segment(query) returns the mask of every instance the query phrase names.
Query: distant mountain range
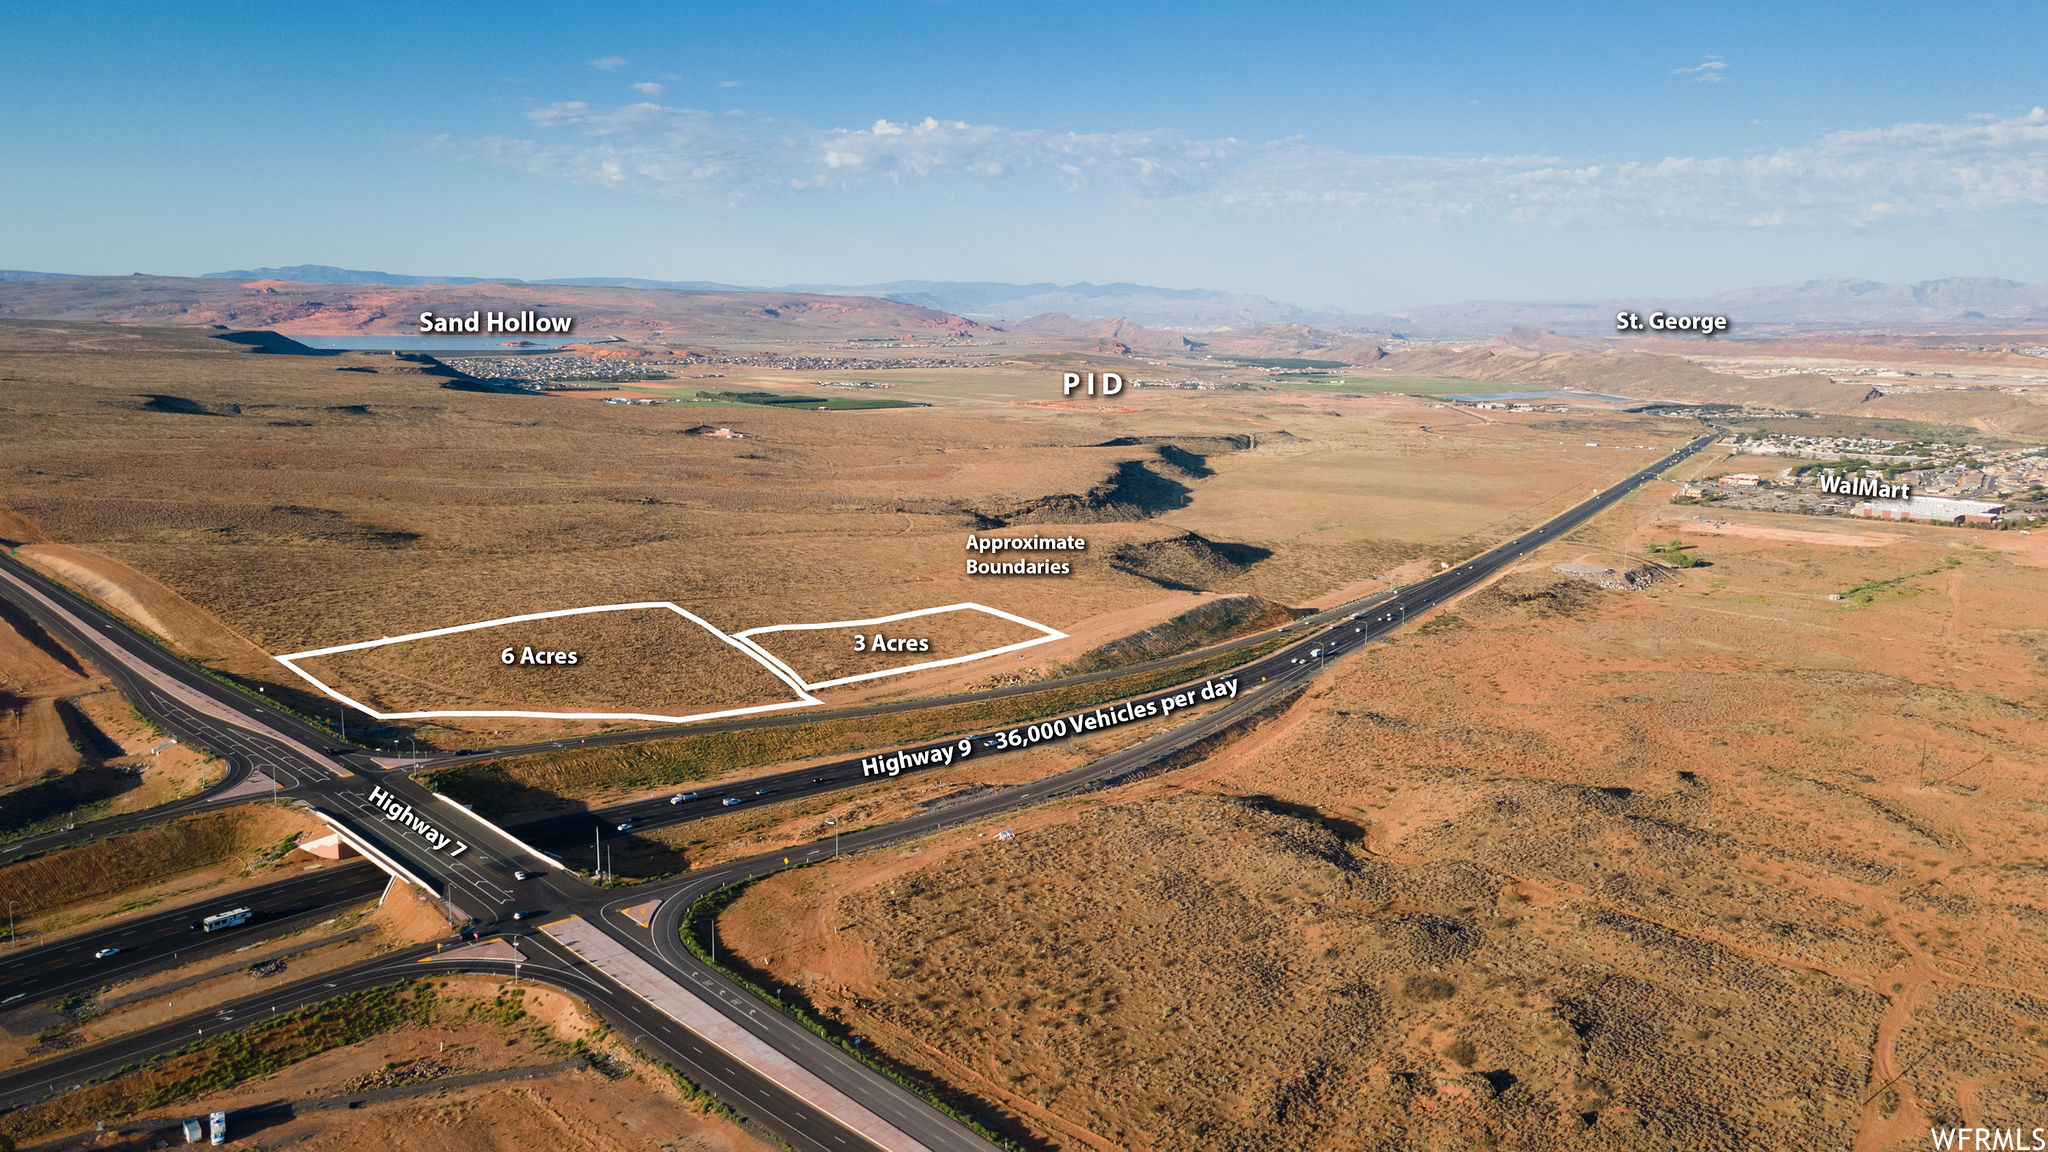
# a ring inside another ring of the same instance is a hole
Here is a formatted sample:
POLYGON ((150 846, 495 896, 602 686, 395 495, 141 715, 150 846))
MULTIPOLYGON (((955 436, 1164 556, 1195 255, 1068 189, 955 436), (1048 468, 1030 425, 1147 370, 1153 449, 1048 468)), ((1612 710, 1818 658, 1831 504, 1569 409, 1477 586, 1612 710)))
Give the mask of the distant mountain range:
POLYGON ((558 278, 534 281, 506 278, 410 275, 318 265, 283 266, 204 274, 209 278, 290 280, 303 283, 407 286, 518 283, 688 291, 757 291, 878 297, 987 321, 1002 322, 1050 312, 1063 312, 1081 319, 1122 317, 1145 325, 1181 328, 1235 328, 1275 322, 1328 322, 1330 314, 1317 314, 1263 297, 1199 289, 1173 289, 1126 283, 1099 285, 1084 282, 1063 286, 1048 282, 1021 285, 996 282, 904 281, 865 285, 819 284, 751 286, 702 281, 668 281, 615 277, 558 278))
MULTIPOLYGON (((1952 278, 1905 285, 1848 279, 1816 280, 1695 297, 1533 301, 1476 301, 1416 307, 1383 314, 1320 312, 1259 296, 1200 289, 1172 289, 1131 283, 1093 284, 909 281, 862 285, 798 284, 766 288, 707 282, 592 277, 536 281, 550 284, 709 291, 776 291, 880 297, 1000 324, 1048 313, 1063 313, 1078 320, 1123 318, 1153 328, 1206 332, 1287 322, 1346 332, 1403 334, 1426 338, 1479 338, 1522 325, 1574 335, 1612 334, 1615 313, 1623 310, 1726 314, 1739 331, 1755 327, 1969 326, 1970 322, 2048 322, 2048 286, 1991 278, 1952 278)), ((219 277, 288 279, 311 283, 456 284, 480 282, 480 278, 420 277, 306 265, 211 274, 219 277)))
POLYGON ((284 267, 270 267, 201 274, 202 279, 275 279, 300 283, 397 286, 460 285, 483 283, 516 284, 530 283, 581 286, 703 291, 747 291, 744 287, 707 281, 663 281, 629 278, 578 278, 529 281, 514 277, 446 276, 398 274, 380 271, 348 269, 324 265, 296 265, 284 267))
POLYGON ((406 285, 310 283, 267 277, 253 280, 132 275, 47 277, 0 282, 0 317, 147 325, 196 325, 312 336, 417 336, 417 317, 423 312, 497 311, 574 317, 577 336, 654 340, 665 334, 684 334, 689 340, 746 341, 780 338, 889 340, 921 337, 940 338, 986 329, 982 324, 944 312, 883 298, 737 291, 665 292, 598 286, 493 282, 406 285))
MULTIPOLYGON (((1011 324, 1047 314, 1061 314, 1082 322, 1124 320, 1154 329, 1201 334, 1279 324, 1308 326, 1334 333, 1407 336, 1424 339, 1478 339, 1516 328, 1542 329, 1571 336, 1611 335, 1620 310, 1728 315, 1736 335, 1761 330, 1782 333, 1806 329, 1948 329, 2048 325, 2048 286, 1991 278, 1951 278, 1904 285, 1847 279, 1816 280, 1695 297, 1530 301, 1483 300, 1417 307, 1379 314, 1318 311, 1260 296, 1205 289, 1174 289, 1138 284, 957 282, 914 280, 862 285, 797 284, 768 287, 621 277, 585 277, 527 281, 512 277, 420 276, 314 264, 210 273, 207 279, 278 280, 308 284, 397 286, 496 284, 722 292, 769 292, 880 298, 996 324, 1011 324)), ((66 274, 0 270, 0 282, 74 278, 66 274)))
POLYGON ((1972 276, 1901 285, 1850 279, 1817 280, 1688 298, 1614 298, 1605 300, 1520 302, 1480 301, 1421 307, 1372 318, 1373 324, 1420 335, 1467 339, 1525 326, 1571 335, 1612 335, 1619 311, 1727 315, 1737 336, 1759 329, 1959 329, 2048 324, 2048 285, 1972 276))
POLYGON ((1011 321, 1047 313, 1063 313, 1082 319, 1124 318, 1144 325, 1191 330, 1242 328, 1271 323, 1329 323, 1333 318, 1358 322, 1366 318, 1314 312, 1264 297, 1204 289, 1173 289, 1122 282, 1100 285, 1083 282, 1063 286, 1048 282, 1021 285, 990 282, 902 281, 861 287, 813 286, 812 291, 830 292, 879 293, 892 299, 993 322, 1011 321))

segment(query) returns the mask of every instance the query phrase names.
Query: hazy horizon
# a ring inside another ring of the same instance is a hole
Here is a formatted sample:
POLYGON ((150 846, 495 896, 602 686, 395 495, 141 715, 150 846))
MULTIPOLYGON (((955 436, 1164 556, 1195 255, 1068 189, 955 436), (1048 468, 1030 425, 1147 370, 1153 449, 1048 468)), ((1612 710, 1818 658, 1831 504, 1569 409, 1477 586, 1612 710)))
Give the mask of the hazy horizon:
MULTIPOLYGON (((1161 285, 1122 281, 1046 281, 936 280, 925 278, 849 283, 729 284, 681 278, 634 277, 596 273, 557 277, 482 275, 456 269, 427 274, 393 269, 348 268, 329 264, 300 262, 198 272, 195 278, 223 278, 241 274, 264 277, 295 271, 317 271, 392 278, 352 280, 320 278, 297 282, 343 286, 400 283, 421 287, 470 283, 549 284, 564 286, 614 286, 640 289, 882 294, 886 289, 897 296, 913 296, 912 288, 1006 288, 1048 290, 1057 293, 1091 289, 1103 300, 1128 300, 1147 292, 1253 300, 1294 308, 1311 318, 1379 320, 1470 306, 1524 307, 1601 305, 1634 301, 1684 303, 1745 294, 1867 283, 1886 288, 1919 288, 1934 284, 1997 281, 2021 288, 2048 288, 2044 285, 1995 277, 1949 276, 1908 283, 1819 278, 1743 286, 1695 294, 1663 293, 1618 294, 1569 298, 1479 298, 1421 301, 1368 313, 1336 309, 1314 309, 1295 301, 1239 292, 1213 285, 1161 285), (620 280, 639 280, 645 283, 609 284, 620 280)), ((126 272, 74 272, 69 270, 0 268, 0 280, 10 273, 72 277, 179 276, 188 274, 133 270, 126 272)), ((949 304, 942 299, 933 306, 964 315, 1001 315, 1009 321, 1024 316, 949 304)), ((1191 321, 1134 318, 1138 323, 1169 327, 1201 326, 1191 321)), ((1116 308, 1076 315, 1083 319, 1118 314, 1116 308)), ((1528 323, 1523 318, 1500 319, 1501 326, 1528 323)), ((1559 316, 1559 323, 1570 324, 1573 318, 1559 316)), ((1781 322, 1785 318, 1773 316, 1763 322, 1781 322)), ((1068 311, 1057 307, 1039 311, 1068 311)))

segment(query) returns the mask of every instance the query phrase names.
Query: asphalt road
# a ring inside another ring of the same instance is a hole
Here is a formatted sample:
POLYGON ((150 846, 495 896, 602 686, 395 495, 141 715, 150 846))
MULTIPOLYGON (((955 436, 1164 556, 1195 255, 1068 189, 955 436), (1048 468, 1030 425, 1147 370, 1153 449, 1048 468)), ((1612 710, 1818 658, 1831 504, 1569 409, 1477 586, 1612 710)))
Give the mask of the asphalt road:
POLYGON ((518 944, 530 959, 526 963, 472 958, 440 960, 433 945, 408 949, 344 970, 285 984, 218 1006, 211 1011, 122 1036, 0 1075, 0 1110, 26 1106, 143 1062, 169 1054, 221 1031, 245 1028, 348 993, 426 977, 457 973, 486 974, 559 988, 591 1004, 606 1024, 644 1055, 667 1064, 744 1113, 782 1143, 798 1149, 825 1148, 845 1152, 866 1146, 864 1141, 819 1136, 801 1115, 785 1115, 776 1108, 779 1086, 684 1032, 679 1037, 672 1021, 635 997, 619 995, 616 987, 544 937, 526 937, 518 944))
MULTIPOLYGON (((211 747, 254 749, 254 767, 277 774, 285 795, 303 801, 458 908, 489 923, 520 907, 541 905, 598 916, 605 893, 552 866, 538 879, 516 880, 515 871, 544 866, 532 853, 430 793, 408 776, 357 759, 354 772, 337 772, 333 761, 309 749, 321 745, 298 737, 319 734, 174 661, 163 658, 146 662, 121 682, 157 708, 169 703, 167 727, 190 722, 189 735, 211 747), (169 695, 194 691, 206 699, 197 711, 169 695), (232 710, 238 722, 221 719, 222 709, 232 710)), ((572 987, 609 1018, 631 1022, 645 1047, 673 1056, 675 1064, 737 1109, 803 1152, 843 1152, 866 1143, 807 1101, 772 1082, 746 1075, 685 1029, 547 942, 526 937, 535 959, 522 966, 526 975, 572 987)), ((37 1062, 0 1080, 0 1095, 29 1100, 179 1047, 215 1028, 246 1025, 257 1010, 253 1001, 37 1062)), ((829 1051, 805 1059, 811 1073, 859 1100, 875 1102, 927 1147, 942 1152, 988 1152, 990 1145, 934 1110, 910 1092, 841 1052, 829 1051)), ((51 622, 45 626, 97 663, 110 668, 129 663, 124 642, 136 639, 87 605, 56 600, 44 605, 27 597, 51 622)), ((383 960, 333 975, 289 1000, 280 991, 264 997, 263 1011, 284 1011, 327 995, 419 973, 419 969, 383 967, 383 960)), ((615 937, 629 936, 638 926, 615 922, 601 926, 615 937)), ((0 1001, 22 991, 0 978, 0 1001)), ((22 588, 0 582, 14 600, 22 588)))
POLYGON ((368 754, 348 755, 327 731, 230 688, 173 655, 104 610, 22 564, 12 555, 0 555, 0 597, 74 651, 91 654, 95 665, 139 712, 172 736, 218 755, 227 767, 222 779, 198 794, 157 807, 11 841, 0 849, 0 859, 37 853, 215 807, 240 803, 242 798, 225 795, 263 770, 284 789, 331 778, 353 766, 371 764, 368 754), (260 722, 260 731, 196 709, 163 688, 164 679, 260 722), (316 749, 337 748, 341 755, 310 760, 279 740, 280 735, 316 749))
MULTIPOLYGON (((590 747, 644 742, 705 733, 799 725, 922 711, 954 705, 990 701, 1140 675, 1157 670, 1191 664, 1265 643, 1272 634, 1260 632, 1172 656, 1095 671, 997 688, 826 710, 799 710, 745 718, 623 730, 570 739, 503 746, 467 752, 420 757, 408 767, 416 772, 467 762, 493 760, 548 751, 569 746, 590 747)), ((1394 593, 1390 590, 1373 599, 1389 598, 1394 593)))
POLYGON ((0 1010, 107 984, 235 950, 257 941, 312 924, 350 905, 377 897, 389 878, 374 866, 360 862, 300 875, 274 883, 120 921, 49 944, 0 953, 0 1010), (204 916, 238 907, 252 907, 257 917, 246 926, 207 933, 193 927, 204 916), (120 950, 115 956, 96 958, 95 953, 110 946, 120 950))
MULTIPOLYGON (((114 649, 260 720, 271 730, 332 753, 332 762, 357 771, 374 768, 371 752, 338 740, 323 728, 229 688, 168 653, 149 638, 9 556, 0 556, 0 570, 90 622, 91 635, 0 581, 0 595, 78 650, 114 649)), ((170 817, 239 801, 222 796, 256 769, 267 770, 289 789, 294 771, 266 742, 229 731, 211 717, 196 716, 114 659, 99 662, 131 701, 162 728, 220 754, 230 766, 226 778, 204 792, 176 803, 19 840, 0 848, 0 855, 46 851, 94 836, 112 834, 170 817)), ((683 735, 889 715, 1029 694, 1132 676, 1262 644, 1271 633, 1256 633, 1192 653, 1080 675, 1003 688, 824 711, 808 711, 620 732, 413 759, 406 768, 417 771, 475 760, 496 759, 564 747, 635 743, 683 735)), ((1430 606, 1489 578, 1502 563, 1580 523, 1673 463, 1711 441, 1710 435, 1607 489, 1559 517, 1452 570, 1398 591, 1390 590, 1322 612, 1286 627, 1296 634, 1364 613, 1376 624, 1403 622, 1407 611, 1430 606)), ((690 818, 684 813, 661 814, 642 804, 559 818, 562 824, 539 829, 550 841, 574 828, 610 827, 628 821, 653 827, 690 818)), ((840 765, 770 777, 768 786, 787 799, 857 782, 840 765), (837 784, 819 784, 812 777, 831 775, 837 784)), ((1243 671, 1270 675, 1270 660, 1243 671)), ((313 772, 329 770, 325 760, 313 772)))
MULTIPOLYGON (((829 710, 787 712, 765 716, 618 731, 567 740, 534 742, 455 754, 422 757, 412 766, 417 770, 547 751, 573 744, 580 747, 626 744, 711 732, 772 727, 920 711, 957 704, 987 701, 1121 678, 1256 646, 1269 638, 1269 633, 1256 633, 1189 653, 1083 674, 987 690, 829 710)), ((1524 534, 1453 570, 1461 573, 1486 564, 1489 575, 1495 566, 1488 558, 1510 549, 1518 556, 1528 542, 1544 543, 1543 532, 1560 535, 1673 464, 1713 441, 1708 434, 1649 468, 1624 479, 1530 533, 1524 534)), ((1296 623, 1292 628, 1309 627, 1390 604, 1419 585, 1397 592, 1391 590, 1334 608, 1296 623)), ((1442 592, 1449 582, 1437 585, 1437 601, 1456 592, 1442 592)))
MULTIPOLYGON (((616 896, 557 869, 522 882, 513 871, 544 865, 531 851, 428 792, 402 772, 385 771, 357 757, 354 774, 336 773, 334 762, 293 747, 327 743, 319 730, 261 705, 162 654, 97 610, 63 594, 75 623, 44 607, 44 626, 107 668, 130 657, 146 659, 149 670, 251 718, 236 725, 182 708, 146 676, 116 677, 166 728, 186 724, 209 748, 224 745, 285 783, 289 794, 308 803, 480 920, 493 921, 520 907, 582 915, 701 994, 727 1017, 934 1150, 986 1152, 988 1144, 831 1044, 755 999, 684 949, 676 933, 691 898, 736 880, 785 866, 783 853, 771 854, 616 896), (618 914, 620 908, 658 898, 665 899, 651 928, 642 930, 618 914)), ((1712 440, 1706 435, 1537 529, 1394 594, 1355 602, 1290 626, 1294 644, 1210 682, 1233 678, 1239 688, 1230 702, 1166 732, 1064 773, 842 838, 841 849, 855 851, 995 814, 1114 779, 1215 734, 1317 674, 1326 661, 1369 642, 1407 617, 1480 584, 1527 551, 1557 537, 1712 440)), ((781 1087, 731 1075, 679 1058, 697 1038, 530 933, 520 941, 534 956, 525 973, 573 988, 609 1017, 633 1021, 642 1042, 678 1056, 677 1067, 699 1070, 726 1102, 771 1128, 795 1148, 841 1152, 851 1134, 781 1087)), ((42 1062, 0 1080, 0 1101, 26 1098, 41 1077, 44 1093, 185 1042, 183 1027, 206 1028, 187 1019, 42 1062)), ((275 993, 272 1011, 421 970, 383 959, 319 981, 290 986, 298 1002, 275 993)), ((862 779, 853 760, 818 771, 802 787, 844 786, 862 779)), ((249 1020, 253 1000, 217 1012, 218 1026, 249 1020)), ((997 754, 991 733, 972 737, 973 755, 997 754)), ((788 857, 803 864, 831 851, 822 845, 788 857)), ((0 580, 0 589, 19 604, 18 591, 0 580)), ((0 998, 16 991, 0 978, 0 998)))
MULTIPOLYGON (((1352 650, 1405 623, 1409 613, 1420 613, 1486 582, 1521 555, 1564 534, 1712 440, 1706 436, 1603 491, 1556 518, 1458 566, 1396 591, 1342 605, 1286 626, 1297 641, 1271 655, 1233 670, 1244 692, 1352 650)), ((597 842, 731 812, 734 808, 825 794, 879 779, 863 772, 864 757, 855 756, 830 763, 733 782, 681 785, 673 795, 692 797, 676 804, 667 797, 631 802, 580 813, 545 817, 510 825, 522 839, 577 867, 592 863, 597 842)), ((974 734, 970 758, 998 753, 989 744, 996 732, 974 734)), ((1142 704, 1172 698, 1185 688, 1183 684, 1132 699, 1142 704)), ((954 744, 958 737, 905 747, 912 752, 954 744)), ((1260 633, 1233 643, 1240 648, 1269 639, 1270 633, 1260 633)), ((1029 686, 1034 692, 1076 681, 1063 680, 1029 686)), ((925 773, 953 766, 916 768, 925 773)), ((645 738, 640 732, 617 735, 645 738)), ((1114 674, 1129 675, 1131 667, 1114 674)))

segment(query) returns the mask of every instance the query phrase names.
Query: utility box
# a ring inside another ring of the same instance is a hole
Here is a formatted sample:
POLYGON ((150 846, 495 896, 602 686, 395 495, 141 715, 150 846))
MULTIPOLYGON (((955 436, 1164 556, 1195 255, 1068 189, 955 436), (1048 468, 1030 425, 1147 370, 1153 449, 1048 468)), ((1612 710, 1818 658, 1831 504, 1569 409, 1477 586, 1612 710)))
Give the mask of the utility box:
POLYGON ((197 1118, 183 1120, 183 1128, 186 1144, 201 1143, 206 1137, 204 1122, 197 1118))
POLYGON ((211 1113, 210 1120, 210 1145, 223 1145, 227 1139, 227 1114, 224 1110, 211 1113))

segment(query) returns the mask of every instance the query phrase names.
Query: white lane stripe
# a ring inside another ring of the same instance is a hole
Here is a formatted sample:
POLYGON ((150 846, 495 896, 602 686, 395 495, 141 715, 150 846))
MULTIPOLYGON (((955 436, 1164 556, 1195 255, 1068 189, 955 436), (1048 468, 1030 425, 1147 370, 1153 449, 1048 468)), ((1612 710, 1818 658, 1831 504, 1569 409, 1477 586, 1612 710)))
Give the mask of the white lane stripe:
POLYGON ((767 1080, 889 1152, 929 1152, 928 1147, 751 1032, 740 1027, 675 980, 580 917, 571 917, 541 926, 541 932, 622 987, 767 1080))

